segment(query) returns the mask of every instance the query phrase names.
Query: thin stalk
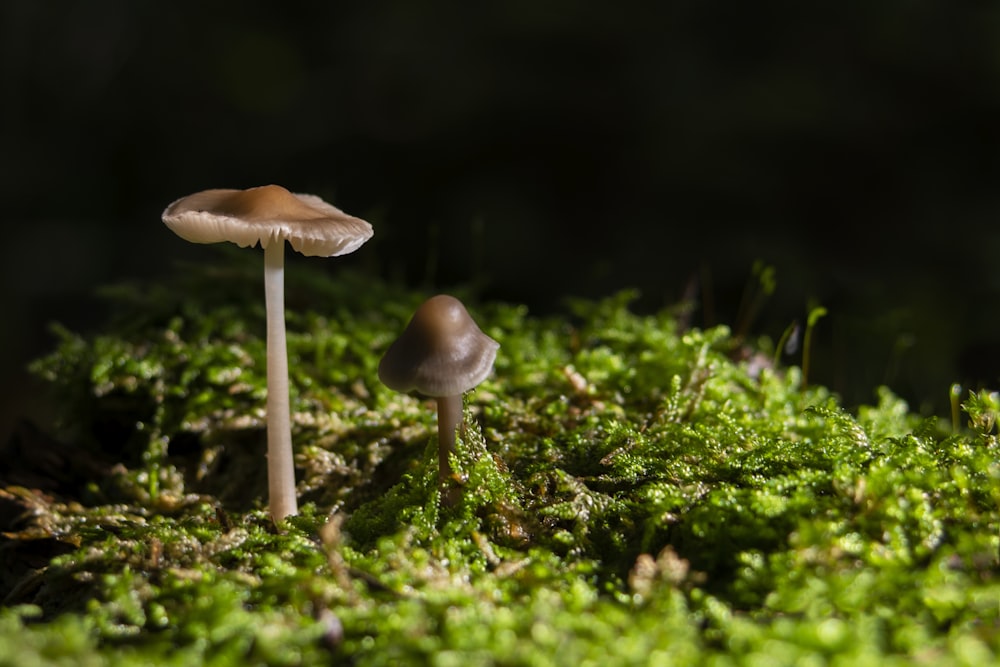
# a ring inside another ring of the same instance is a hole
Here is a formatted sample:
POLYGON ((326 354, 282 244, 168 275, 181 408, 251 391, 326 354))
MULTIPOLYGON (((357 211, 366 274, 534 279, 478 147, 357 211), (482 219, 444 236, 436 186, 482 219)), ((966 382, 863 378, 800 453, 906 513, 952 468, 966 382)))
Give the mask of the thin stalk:
POLYGON ((804 391, 808 387, 808 383, 811 359, 811 351, 813 334, 817 321, 828 313, 824 307, 815 307, 810 310, 807 319, 807 325, 805 331, 803 345, 802 373, 801 386, 804 391))
POLYGON ((793 353, 796 346, 797 348, 797 339, 799 327, 799 322, 795 320, 785 329, 775 348, 773 360, 773 366, 777 369, 780 365, 781 357, 783 353, 793 353), (792 349, 786 351, 786 346, 792 349))
POLYGON ((437 398, 438 418, 439 460, 439 481, 443 486, 452 479, 452 470, 449 456, 455 451, 457 431, 462 419, 463 411, 462 395, 437 398))
POLYGON ((267 429, 267 461, 270 511, 276 524, 288 516, 297 513, 289 399, 289 385, 284 306, 284 241, 276 238, 265 246, 265 285, 266 317, 267 381, 266 419, 267 429))
POLYGON ((952 433, 958 433, 961 427, 960 417, 962 386, 958 383, 953 383, 950 388, 949 392, 949 396, 951 411, 951 415, 952 433))

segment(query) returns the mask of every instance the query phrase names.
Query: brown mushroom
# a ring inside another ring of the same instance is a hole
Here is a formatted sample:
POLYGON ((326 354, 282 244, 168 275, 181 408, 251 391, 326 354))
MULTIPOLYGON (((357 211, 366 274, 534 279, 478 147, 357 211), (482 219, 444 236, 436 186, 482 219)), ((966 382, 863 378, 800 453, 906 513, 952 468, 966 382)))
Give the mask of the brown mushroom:
POLYGON ((364 220, 348 215, 314 195, 292 193, 276 184, 242 190, 216 189, 199 192, 173 202, 163 213, 163 222, 183 239, 197 243, 233 242, 242 247, 261 244, 265 257, 265 293, 267 329, 267 417, 269 502, 271 514, 275 522, 297 513, 292 445, 284 307, 284 241, 288 241, 295 250, 307 256, 336 256, 353 252, 373 235, 371 225, 364 220))
POLYGON ((415 391, 436 399, 438 412, 439 478, 443 485, 452 475, 449 456, 454 450, 457 429, 462 420, 462 395, 482 382, 491 371, 500 344, 481 331, 458 299, 448 295, 437 295, 424 302, 415 312, 404 331, 385 353, 379 364, 378 373, 380 379, 388 388, 401 392, 415 391))

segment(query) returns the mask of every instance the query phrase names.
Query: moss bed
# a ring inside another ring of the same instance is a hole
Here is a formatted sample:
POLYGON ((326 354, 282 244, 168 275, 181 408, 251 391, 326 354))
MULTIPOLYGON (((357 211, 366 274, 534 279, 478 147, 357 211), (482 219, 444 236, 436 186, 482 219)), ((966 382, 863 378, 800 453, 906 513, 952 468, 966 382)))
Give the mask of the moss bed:
POLYGON ((627 292, 599 302, 572 302, 561 317, 534 317, 522 306, 481 302, 459 291, 484 331, 501 343, 494 376, 466 398, 466 427, 454 463, 461 492, 457 502, 439 501, 433 403, 380 386, 375 370, 381 354, 427 294, 351 274, 321 275, 311 263, 290 265, 286 280, 294 437, 301 513, 275 529, 266 511, 263 307, 258 263, 224 256, 231 269, 183 270, 168 282, 107 290, 115 315, 98 336, 57 329, 58 346, 32 367, 51 387, 60 423, 41 429, 24 425, 8 443, 0 481, 0 665, 674 665, 987 665, 1000 654, 1000 450, 996 427, 1000 398, 989 391, 966 393, 956 417, 924 419, 884 387, 873 393, 872 404, 848 411, 823 386, 804 387, 799 366, 775 366, 769 341, 736 341, 726 327, 681 330, 676 312, 634 315, 627 292))

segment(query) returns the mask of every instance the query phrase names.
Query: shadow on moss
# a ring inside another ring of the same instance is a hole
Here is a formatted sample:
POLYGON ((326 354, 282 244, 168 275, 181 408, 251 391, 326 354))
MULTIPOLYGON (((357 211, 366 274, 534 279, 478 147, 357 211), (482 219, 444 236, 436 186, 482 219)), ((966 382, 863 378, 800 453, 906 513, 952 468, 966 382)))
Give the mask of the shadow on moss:
POLYGON ((418 398, 387 391, 374 377, 378 358, 424 296, 354 275, 290 272, 288 325, 296 467, 303 512, 274 531, 263 509, 263 330, 259 306, 244 301, 260 277, 237 266, 224 274, 183 273, 151 306, 142 288, 117 288, 121 326, 92 337, 61 331, 56 350, 32 367, 53 386, 64 420, 51 435, 34 431, 17 448, 43 450, 2 474, 4 610, 0 610, 0 650, 25 633, 13 656, 69 655, 59 633, 92 658, 125 648, 136 664, 248 660, 262 664, 320 664, 336 658, 374 666, 456 655, 466 664, 539 664, 615 659, 619 664, 647 664, 651 656, 693 664, 844 659, 870 665, 934 657, 952 665, 994 660, 1000 651, 1000 514, 996 394, 977 392, 963 402, 970 426, 953 432, 948 422, 918 418, 886 388, 853 415, 824 387, 802 388, 800 369, 761 362, 769 341, 736 343, 726 327, 682 330, 671 312, 640 316, 629 311, 629 292, 598 302, 573 302, 566 318, 534 318, 521 306, 485 303, 471 309, 485 332, 502 344, 494 375, 465 400, 465 428, 455 456, 455 490, 440 496, 432 409, 418 398), (76 451, 86 475, 68 464, 76 451))

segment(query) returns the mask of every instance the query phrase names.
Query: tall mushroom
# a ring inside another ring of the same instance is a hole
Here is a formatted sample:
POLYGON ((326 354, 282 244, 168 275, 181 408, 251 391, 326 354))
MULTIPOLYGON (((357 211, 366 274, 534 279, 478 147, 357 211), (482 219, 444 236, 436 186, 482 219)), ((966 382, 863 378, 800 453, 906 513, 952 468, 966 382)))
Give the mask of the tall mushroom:
POLYGON ((482 382, 492 370, 499 344, 481 331, 458 299, 448 295, 437 295, 424 302, 415 312, 402 334, 390 346, 380 361, 378 373, 380 379, 388 388, 401 392, 415 391, 436 399, 438 412, 439 480, 443 484, 451 477, 450 454, 454 451, 456 432, 462 417, 462 395, 482 382))
POLYGON ((278 185, 266 185, 245 190, 215 189, 199 192, 175 201, 167 207, 162 216, 164 223, 181 238, 194 243, 232 242, 243 248, 259 243, 264 250, 267 357, 267 451, 270 512, 275 523, 297 512, 292 445, 284 306, 284 241, 288 241, 294 250, 308 256, 337 256, 353 252, 373 235, 372 226, 364 220, 348 215, 314 195, 292 193, 278 185))

